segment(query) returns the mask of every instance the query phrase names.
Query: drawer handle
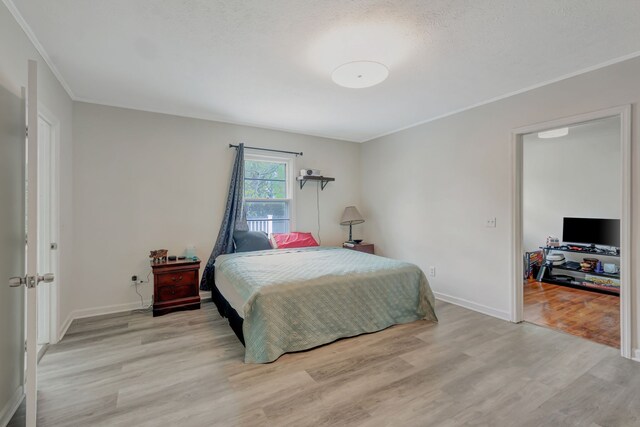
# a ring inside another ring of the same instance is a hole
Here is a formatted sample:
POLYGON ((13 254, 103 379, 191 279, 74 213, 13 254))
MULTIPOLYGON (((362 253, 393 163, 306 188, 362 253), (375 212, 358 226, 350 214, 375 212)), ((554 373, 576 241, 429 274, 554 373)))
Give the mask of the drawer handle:
POLYGON ((178 276, 175 276, 171 279, 175 282, 180 281, 184 278, 183 277, 182 275, 178 276))

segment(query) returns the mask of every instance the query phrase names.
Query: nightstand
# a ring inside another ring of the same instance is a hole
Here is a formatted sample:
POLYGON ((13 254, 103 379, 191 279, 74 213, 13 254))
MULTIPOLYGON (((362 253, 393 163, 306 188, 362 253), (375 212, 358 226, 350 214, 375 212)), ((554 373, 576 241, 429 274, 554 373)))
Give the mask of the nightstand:
POLYGON ((342 246, 346 249, 348 249, 366 253, 373 254, 374 254, 374 244, 366 243, 363 242, 358 244, 353 244, 353 247, 342 246))
POLYGON ((153 317, 160 316, 175 311, 200 309, 199 282, 199 273, 200 261, 180 260, 155 263, 151 263, 154 279, 153 317))

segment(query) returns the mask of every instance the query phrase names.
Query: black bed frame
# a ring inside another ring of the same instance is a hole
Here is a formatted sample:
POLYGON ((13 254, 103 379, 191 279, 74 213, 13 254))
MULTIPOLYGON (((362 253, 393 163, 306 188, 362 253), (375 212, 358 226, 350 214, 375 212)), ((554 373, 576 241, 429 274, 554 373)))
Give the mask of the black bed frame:
POLYGON ((227 318, 230 326, 242 344, 245 345, 243 333, 243 320, 223 296, 214 284, 211 291, 212 300, 216 306, 221 316, 227 318))

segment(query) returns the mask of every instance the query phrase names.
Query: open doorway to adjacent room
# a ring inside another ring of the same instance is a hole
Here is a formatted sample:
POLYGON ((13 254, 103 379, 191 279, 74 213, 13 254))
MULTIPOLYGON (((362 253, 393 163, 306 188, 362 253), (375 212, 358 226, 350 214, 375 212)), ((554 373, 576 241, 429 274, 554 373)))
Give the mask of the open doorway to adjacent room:
POLYGON ((616 251, 620 245, 619 233, 621 177, 619 173, 620 153, 620 117, 611 117, 544 132, 533 133, 523 136, 523 245, 528 258, 528 275, 524 289, 524 320, 616 347, 620 347, 619 280, 619 257, 616 251), (597 249, 592 252, 591 245, 597 249))
POLYGON ((621 349, 623 356, 630 357, 630 312, 628 263, 630 240, 630 157, 629 108, 614 109, 527 127, 514 132, 515 153, 514 170, 514 240, 515 256, 524 261, 513 270, 517 273, 512 312, 514 321, 525 321, 621 349))

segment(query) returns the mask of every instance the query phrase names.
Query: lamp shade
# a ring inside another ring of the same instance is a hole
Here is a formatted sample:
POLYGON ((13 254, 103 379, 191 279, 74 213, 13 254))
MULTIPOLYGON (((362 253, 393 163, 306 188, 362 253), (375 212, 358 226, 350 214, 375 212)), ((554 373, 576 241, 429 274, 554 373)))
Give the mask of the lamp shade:
POLYGON ((359 212, 355 206, 347 206, 344 211, 340 223, 342 225, 348 225, 359 224, 364 222, 364 220, 359 212))

